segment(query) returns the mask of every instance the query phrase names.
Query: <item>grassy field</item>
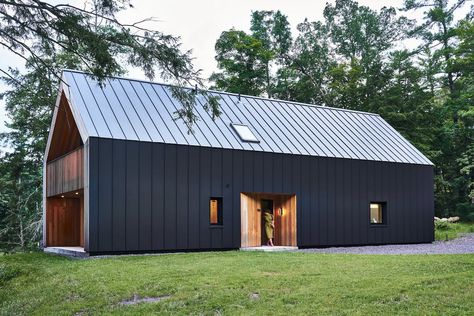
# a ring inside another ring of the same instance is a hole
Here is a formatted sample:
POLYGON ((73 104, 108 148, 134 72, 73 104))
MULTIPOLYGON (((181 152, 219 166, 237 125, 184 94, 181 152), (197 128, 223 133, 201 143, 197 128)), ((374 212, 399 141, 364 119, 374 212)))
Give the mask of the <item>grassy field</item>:
POLYGON ((474 310, 474 255, 407 255, 403 256, 359 255, 337 255, 302 253, 259 253, 231 251, 225 252, 175 254, 144 256, 127 256, 81 260, 75 260, 39 253, 0 255, 0 314, 52 315, 91 314, 141 314, 148 313, 171 314, 343 314, 390 314, 397 313, 420 314, 472 314, 474 310), (142 297, 171 296, 160 302, 122 306, 120 302, 131 298, 135 295, 142 297))
POLYGON ((435 240, 451 240, 457 238, 459 234, 466 233, 474 233, 474 223, 460 222, 456 223, 440 223, 435 226, 435 240))

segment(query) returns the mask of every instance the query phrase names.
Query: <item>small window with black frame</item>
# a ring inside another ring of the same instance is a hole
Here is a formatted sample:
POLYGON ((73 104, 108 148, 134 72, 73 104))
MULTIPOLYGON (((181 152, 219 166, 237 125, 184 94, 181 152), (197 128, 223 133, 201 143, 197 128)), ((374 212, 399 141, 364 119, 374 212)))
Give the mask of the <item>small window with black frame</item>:
POLYGON ((222 211, 223 209, 222 201, 222 197, 211 197, 210 200, 210 225, 223 225, 222 211))
POLYGON ((370 205, 370 224, 373 225, 381 225, 386 224, 386 203, 384 202, 371 202, 370 205))

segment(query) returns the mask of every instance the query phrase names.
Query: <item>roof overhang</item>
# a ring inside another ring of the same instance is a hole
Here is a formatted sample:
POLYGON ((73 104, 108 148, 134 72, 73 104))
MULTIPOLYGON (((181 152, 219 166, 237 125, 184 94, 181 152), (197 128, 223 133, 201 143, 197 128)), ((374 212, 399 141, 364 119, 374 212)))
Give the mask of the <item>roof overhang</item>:
POLYGON ((50 148, 56 123, 57 122, 58 112, 60 108, 61 100, 64 97, 69 106, 74 120, 76 124, 83 143, 85 143, 89 136, 86 129, 82 119, 75 106, 70 91, 68 83, 65 80, 64 74, 61 78, 60 87, 59 85, 58 93, 55 104, 47 141, 44 155, 44 159, 45 163, 46 163, 50 148))

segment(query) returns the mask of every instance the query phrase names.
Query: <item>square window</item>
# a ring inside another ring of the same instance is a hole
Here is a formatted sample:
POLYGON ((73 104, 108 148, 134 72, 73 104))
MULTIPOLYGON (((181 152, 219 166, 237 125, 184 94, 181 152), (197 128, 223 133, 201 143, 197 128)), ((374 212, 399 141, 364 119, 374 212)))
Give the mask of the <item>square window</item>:
POLYGON ((220 197, 211 197, 210 200, 210 224, 213 225, 221 225, 223 224, 222 217, 222 198, 220 197))
POLYGON ((386 203, 384 202, 371 202, 370 205, 370 223, 371 225, 375 225, 386 224, 386 203))

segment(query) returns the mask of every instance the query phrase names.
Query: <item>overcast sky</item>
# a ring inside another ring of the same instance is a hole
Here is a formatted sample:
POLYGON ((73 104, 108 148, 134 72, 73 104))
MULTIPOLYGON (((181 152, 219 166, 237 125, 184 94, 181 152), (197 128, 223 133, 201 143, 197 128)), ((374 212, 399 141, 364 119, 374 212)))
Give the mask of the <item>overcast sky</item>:
MULTIPOLYGON (((150 27, 182 38, 183 49, 192 49, 196 68, 203 70, 203 77, 207 78, 216 68, 214 45, 221 32, 233 27, 247 31, 249 28, 251 12, 257 10, 279 10, 287 15, 293 31, 297 30, 295 26, 306 18, 310 21, 323 20, 323 11, 326 1, 312 0, 203 0, 196 1, 170 0, 149 1, 144 0, 131 0, 134 7, 119 15, 119 19, 124 22, 135 22, 148 17, 153 17, 159 20, 150 27)), ((0 50, 0 68, 4 69, 9 66, 22 69, 23 60, 5 51, 0 50)), ((385 6, 401 7, 403 0, 360 0, 359 3, 377 10, 385 6)), ((4 102, 0 100, 0 132, 6 130, 4 123, 7 119, 4 108, 4 102)), ((138 70, 131 70, 127 76, 134 78, 145 78, 138 70)), ((68 1, 81 6, 82 1, 68 1)), ((0 92, 7 88, 0 82, 0 92)), ((49 1, 53 2, 66 2, 64 1, 49 1)))

